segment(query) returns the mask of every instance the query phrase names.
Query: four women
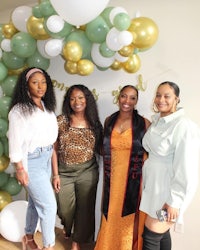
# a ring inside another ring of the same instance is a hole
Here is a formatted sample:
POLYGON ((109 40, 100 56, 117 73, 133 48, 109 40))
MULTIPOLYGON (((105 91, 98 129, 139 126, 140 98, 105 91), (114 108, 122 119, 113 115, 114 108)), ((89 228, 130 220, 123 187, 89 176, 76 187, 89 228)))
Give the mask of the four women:
POLYGON ((24 248, 39 249, 33 238, 39 216, 41 221, 44 249, 53 249, 55 242, 54 230, 56 209, 56 203, 50 180, 52 167, 52 178, 58 205, 58 214, 64 227, 64 233, 66 238, 70 237, 72 232, 72 250, 80 250, 81 244, 94 241, 95 219, 95 208, 96 194, 99 174, 98 169, 97 154, 103 154, 104 164, 104 178, 101 225, 96 244, 95 250, 108 250, 112 249, 125 250, 171 250, 171 242, 169 230, 174 223, 181 222, 183 213, 191 200, 196 188, 199 151, 199 130, 195 124, 185 117, 183 109, 178 109, 179 97, 179 88, 175 83, 169 82, 160 83, 154 101, 158 113, 153 117, 151 126, 148 120, 140 116, 135 108, 138 100, 138 91, 133 85, 126 85, 121 89, 118 100, 119 110, 106 118, 104 126, 104 137, 95 100, 90 90, 85 85, 74 85, 69 88, 64 98, 62 114, 57 117, 57 122, 53 112, 55 107, 55 98, 50 78, 44 70, 36 68, 31 68, 24 71, 19 78, 9 115, 9 132, 8 130, 10 158, 16 167, 16 176, 18 181, 28 189, 29 199, 25 232, 23 239, 24 248), (166 216, 160 222, 157 216, 159 210, 163 210, 160 215, 165 212, 166 216))

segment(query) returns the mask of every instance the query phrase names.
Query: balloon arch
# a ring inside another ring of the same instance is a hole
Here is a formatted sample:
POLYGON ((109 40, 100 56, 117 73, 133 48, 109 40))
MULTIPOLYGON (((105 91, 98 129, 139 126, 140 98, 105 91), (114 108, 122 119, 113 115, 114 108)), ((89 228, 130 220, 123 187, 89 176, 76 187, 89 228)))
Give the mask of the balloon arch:
POLYGON ((12 94, 19 74, 27 67, 39 67, 47 70, 50 64, 50 60, 60 55, 64 60, 63 67, 68 74, 77 74, 83 76, 91 74, 96 66, 101 71, 112 69, 113 71, 122 70, 129 73, 134 73, 138 71, 141 65, 139 53, 149 49, 156 43, 158 36, 158 28, 154 21, 147 17, 138 17, 131 19, 125 9, 121 7, 107 7, 109 0, 40 0, 34 7, 24 6, 20 6, 13 10, 11 14, 10 22, 6 24, 0 24, 0 211, 12 201, 12 196, 17 194, 21 191, 21 187, 12 173, 5 172, 9 166, 8 149, 8 143, 6 135, 8 127, 8 122, 7 118, 12 94))

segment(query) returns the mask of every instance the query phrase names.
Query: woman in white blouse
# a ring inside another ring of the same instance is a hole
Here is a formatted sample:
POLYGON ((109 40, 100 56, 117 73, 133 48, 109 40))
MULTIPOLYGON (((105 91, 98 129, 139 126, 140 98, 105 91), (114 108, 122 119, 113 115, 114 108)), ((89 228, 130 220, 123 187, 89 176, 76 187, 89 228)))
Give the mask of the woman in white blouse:
POLYGON ((170 250, 171 246, 170 227, 176 223, 183 224, 183 213, 189 204, 196 190, 198 178, 200 133, 199 128, 191 120, 185 117, 183 108, 176 108, 179 101, 179 88, 174 82, 162 82, 157 89, 154 104, 158 112, 153 117, 151 125, 143 138, 143 145, 148 153, 148 158, 145 162, 143 168, 143 184, 142 197, 140 206, 140 210, 147 214, 143 236, 143 250, 170 250), (159 212, 160 208, 164 211, 159 212))
POLYGON ((39 218, 40 219, 44 249, 48 250, 52 250, 55 243, 55 234, 54 229, 57 209, 55 197, 51 182, 51 163, 53 159, 54 153, 53 145, 57 138, 58 130, 56 117, 54 113, 56 102, 52 82, 49 75, 43 70, 38 68, 28 68, 19 76, 13 98, 9 115, 9 128, 8 132, 9 146, 9 154, 11 162, 15 165, 16 171, 16 177, 21 184, 25 187, 28 193, 28 204, 25 229, 25 235, 22 240, 23 249, 32 249, 36 250, 40 249, 34 241, 34 236, 39 218))

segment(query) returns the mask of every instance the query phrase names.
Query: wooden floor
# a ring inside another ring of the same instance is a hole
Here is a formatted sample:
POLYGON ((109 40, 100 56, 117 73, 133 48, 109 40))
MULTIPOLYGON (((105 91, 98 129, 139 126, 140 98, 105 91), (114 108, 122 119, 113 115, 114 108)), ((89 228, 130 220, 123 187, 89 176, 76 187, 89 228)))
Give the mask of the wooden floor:
MULTIPOLYGON (((56 228, 56 241, 55 250, 70 250, 71 248, 71 241, 70 239, 66 240, 63 235, 62 230, 58 228, 56 228)), ((16 243, 8 241, 5 239, 0 235, 0 250, 22 250, 22 248, 21 243, 16 243)), ((81 250, 93 250, 94 248, 94 244, 84 244, 81 246, 81 250)), ((35 239, 39 246, 42 246, 41 233, 37 232, 35 238, 35 239)))

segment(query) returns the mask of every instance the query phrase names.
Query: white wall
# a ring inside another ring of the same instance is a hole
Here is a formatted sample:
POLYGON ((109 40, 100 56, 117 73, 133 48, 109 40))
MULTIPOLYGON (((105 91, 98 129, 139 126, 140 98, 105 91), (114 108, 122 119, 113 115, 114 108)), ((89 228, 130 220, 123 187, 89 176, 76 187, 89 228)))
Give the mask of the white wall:
MULTIPOLYGON (((118 89, 118 87, 127 84, 137 84, 137 78, 139 74, 142 74, 144 82, 148 85, 146 91, 140 92, 138 108, 140 113, 150 119, 152 100, 156 86, 161 82, 165 80, 175 81, 180 86, 181 92, 181 106, 184 106, 187 113, 192 119, 200 125, 200 116, 198 110, 200 102, 199 103, 200 83, 199 79, 200 61, 200 34, 199 29, 200 17, 199 13, 200 7, 200 1, 196 0, 170 0, 166 1, 152 0, 139 0, 141 1, 125 0, 121 1, 115 0, 111 0, 108 6, 119 6, 124 7, 133 19, 137 10, 142 15, 153 19, 159 28, 159 37, 157 43, 150 49, 145 52, 139 53, 142 63, 141 69, 135 74, 129 74, 123 71, 111 71, 113 70, 101 71, 95 70, 94 74, 84 77, 67 74, 63 68, 63 60, 59 57, 52 60, 49 70, 48 70, 53 79, 67 86, 74 84, 84 84, 92 90, 94 88, 99 95, 98 103, 101 120, 104 121, 105 117, 117 109, 117 106, 113 102, 114 98, 111 91, 118 89)), ((200 205, 199 201, 200 191, 200 185, 195 197, 191 205, 185 215, 185 234, 172 233, 173 243, 173 250, 199 250, 200 246, 200 239, 199 235, 200 221, 199 217, 200 205)), ((98 191, 97 206, 97 231, 99 226, 100 216, 100 206, 102 179, 102 165, 99 173, 101 177, 98 191)), ((59 114, 64 91, 56 87, 56 92, 58 104, 57 112, 59 114)), ((8 15, 0 15, 0 23, 4 23, 10 21, 8 15)))

